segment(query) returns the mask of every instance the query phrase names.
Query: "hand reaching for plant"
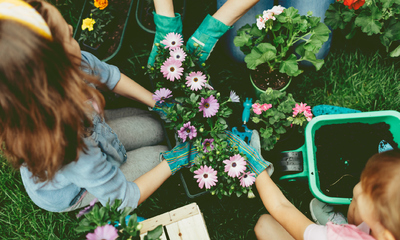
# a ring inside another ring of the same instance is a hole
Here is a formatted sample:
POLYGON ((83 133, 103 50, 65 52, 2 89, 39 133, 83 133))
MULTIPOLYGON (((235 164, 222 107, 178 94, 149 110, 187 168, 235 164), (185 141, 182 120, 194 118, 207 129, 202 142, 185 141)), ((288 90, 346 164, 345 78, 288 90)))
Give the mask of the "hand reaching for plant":
POLYGON ((180 14, 176 13, 175 12, 175 17, 169 17, 160 15, 154 12, 154 21, 156 28, 156 32, 155 34, 153 46, 148 60, 148 65, 154 66, 155 58, 157 54, 157 49, 156 44, 160 44, 160 43, 164 38, 167 34, 175 33, 176 34, 182 34, 182 22, 180 14))
POLYGON ((172 174, 173 175, 183 167, 189 167, 193 165, 194 164, 194 160, 198 153, 196 149, 191 143, 187 142, 186 143, 182 143, 173 148, 172 150, 162 153, 163 158, 167 161, 171 170, 172 174))
MULTIPOLYGON (((256 177, 263 171, 269 167, 272 169, 268 171, 269 175, 271 175, 273 171, 273 167, 272 163, 268 162, 269 161, 264 160, 259 151, 261 150, 257 150, 253 147, 249 145, 238 136, 229 131, 225 131, 226 134, 228 138, 227 138, 232 147, 237 147, 239 151, 247 156, 248 165, 250 169, 251 172, 255 174, 255 178, 256 177)), ((253 136, 252 140, 257 140, 253 136)), ((254 131, 253 134, 254 135, 254 131)))

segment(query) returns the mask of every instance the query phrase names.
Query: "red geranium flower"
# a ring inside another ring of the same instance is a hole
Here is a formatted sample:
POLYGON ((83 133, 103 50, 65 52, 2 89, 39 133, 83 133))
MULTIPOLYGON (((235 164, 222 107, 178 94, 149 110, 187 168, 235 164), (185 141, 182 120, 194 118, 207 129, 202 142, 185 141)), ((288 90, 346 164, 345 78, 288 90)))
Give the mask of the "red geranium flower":
POLYGON ((348 9, 352 9, 356 10, 360 8, 360 7, 364 5, 365 1, 366 0, 344 0, 344 5, 348 6, 350 8, 348 9))

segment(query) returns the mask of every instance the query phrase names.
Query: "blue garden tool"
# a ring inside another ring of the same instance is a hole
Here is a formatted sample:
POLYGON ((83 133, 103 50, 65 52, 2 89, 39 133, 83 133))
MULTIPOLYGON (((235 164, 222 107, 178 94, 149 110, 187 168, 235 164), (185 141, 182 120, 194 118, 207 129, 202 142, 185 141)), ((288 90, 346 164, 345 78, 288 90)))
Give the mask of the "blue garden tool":
POLYGON ((242 127, 244 128, 244 132, 239 132, 237 128, 238 127, 233 127, 232 130, 233 133, 237 135, 243 140, 247 142, 247 144, 250 144, 250 142, 253 132, 253 130, 248 129, 246 124, 249 120, 250 116, 250 112, 252 105, 252 98, 246 98, 246 100, 243 104, 244 108, 242 115, 242 119, 243 123, 242 127))

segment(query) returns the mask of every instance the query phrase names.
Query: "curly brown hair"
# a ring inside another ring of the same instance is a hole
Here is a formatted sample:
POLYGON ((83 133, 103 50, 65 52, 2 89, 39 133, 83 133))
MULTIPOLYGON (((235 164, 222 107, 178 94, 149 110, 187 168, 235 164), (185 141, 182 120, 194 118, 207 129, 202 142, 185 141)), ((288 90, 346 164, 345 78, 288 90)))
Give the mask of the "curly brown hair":
POLYGON ((87 128, 92 126, 91 114, 94 108, 86 102, 90 99, 98 104, 100 109, 104 109, 104 99, 100 92, 87 84, 87 82, 102 85, 96 78, 85 73, 74 63, 74 57, 66 51, 57 31, 57 27, 47 21, 52 13, 45 8, 41 0, 26 1, 36 8, 48 23, 53 36, 52 42, 25 26, 11 20, 0 20, 0 125, 0 140, 3 144, 3 152, 11 164, 17 169, 23 164, 40 181, 51 180, 62 166, 78 159, 80 151, 86 151, 86 146, 83 140, 87 128))
POLYGON ((400 193, 398 185, 400 181, 400 150, 396 149, 378 154, 376 154, 369 159, 361 176, 361 180, 363 192, 370 196, 374 205, 374 211, 379 221, 385 228, 391 232, 396 239, 400 239, 400 211, 399 213, 400 205, 400 193))

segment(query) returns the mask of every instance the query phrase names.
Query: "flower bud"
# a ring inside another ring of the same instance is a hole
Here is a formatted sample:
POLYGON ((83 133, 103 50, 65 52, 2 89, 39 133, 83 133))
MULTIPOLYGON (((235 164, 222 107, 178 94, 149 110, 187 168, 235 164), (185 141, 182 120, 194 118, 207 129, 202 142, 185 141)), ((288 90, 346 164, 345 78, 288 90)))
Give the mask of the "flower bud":
POLYGON ((143 67, 142 65, 142 69, 145 69, 144 65, 143 67))
POLYGON ((211 191, 211 194, 214 195, 215 195, 216 192, 215 191, 211 191))
POLYGON ((195 47, 198 47, 200 45, 197 43, 193 43, 194 48, 195 47))
POLYGON ((216 151, 216 155, 219 155, 220 153, 220 151, 216 151))
POLYGON ((203 66, 203 67, 207 65, 204 63, 202 63, 201 66, 203 66))
POLYGON ((161 45, 159 43, 155 43, 155 47, 156 45, 157 47, 161 45))
POLYGON ((203 155, 202 158, 203 159, 207 158, 203 155))
POLYGON ((183 84, 182 83, 181 88, 185 88, 186 86, 187 85, 183 84))
POLYGON ((137 224, 136 228, 139 232, 142 228, 144 226, 140 223, 138 223, 138 226, 137 224))
POLYGON ((250 198, 248 199, 255 198, 255 196, 253 192, 252 191, 251 189, 248 193, 248 196, 246 197, 250 198))
POLYGON ((220 97, 220 92, 217 92, 216 96, 219 97, 220 97))
POLYGON ((205 129, 201 127, 199 130, 199 131, 201 134, 204 130, 205 129))
POLYGON ((151 67, 150 70, 153 71, 154 71, 154 67, 151 67))

